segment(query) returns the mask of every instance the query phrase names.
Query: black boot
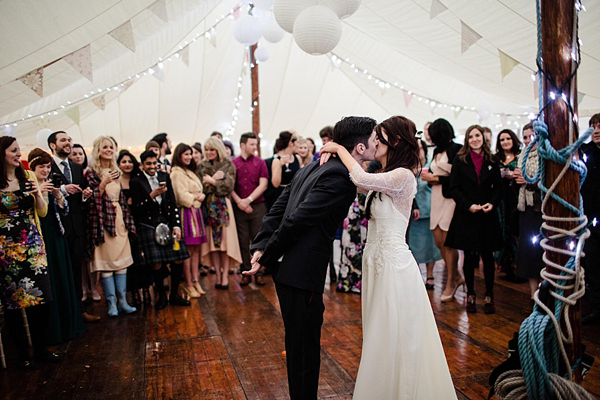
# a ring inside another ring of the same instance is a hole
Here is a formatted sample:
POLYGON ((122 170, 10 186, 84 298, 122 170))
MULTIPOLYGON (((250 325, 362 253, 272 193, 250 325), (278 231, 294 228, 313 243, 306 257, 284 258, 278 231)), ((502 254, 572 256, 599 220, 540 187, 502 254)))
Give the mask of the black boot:
POLYGON ((164 309, 168 305, 165 287, 163 282, 164 278, 162 271, 160 270, 153 270, 154 280, 154 285, 156 297, 155 302, 155 309, 160 310, 164 309))
POLYGON ((169 298, 169 302, 171 305, 182 306, 189 306, 192 304, 180 296, 179 296, 178 292, 179 284, 180 284, 183 271, 183 264, 179 264, 173 263, 171 266, 171 289, 169 298))

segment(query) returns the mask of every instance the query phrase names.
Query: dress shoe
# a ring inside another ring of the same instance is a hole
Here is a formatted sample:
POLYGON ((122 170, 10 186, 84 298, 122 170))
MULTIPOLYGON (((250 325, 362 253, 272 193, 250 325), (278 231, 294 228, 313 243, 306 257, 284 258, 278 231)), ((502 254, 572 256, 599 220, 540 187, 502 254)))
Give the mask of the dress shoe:
POLYGON ((188 286, 183 283, 179 285, 179 296, 185 299, 196 298, 202 297, 201 296, 201 294, 197 292, 194 286, 188 286))
POLYGON ((199 294, 206 294, 206 293, 201 286, 199 282, 193 282, 193 285, 196 290, 199 294))
POLYGON ((255 278, 255 283, 260 286, 264 286, 266 283, 263 276, 256 275, 255 278))
POLYGON ((427 279, 426 277, 426 282, 425 284, 426 290, 433 290, 434 288, 434 278, 432 277, 428 277, 427 279))
POLYGON ((158 311, 164 309, 168 304, 166 293, 164 288, 160 289, 157 289, 157 295, 155 303, 155 309, 158 311))
POLYGON ((52 352, 45 348, 39 349, 41 350, 36 351, 35 357, 39 360, 44 362, 53 363, 58 363, 62 360, 62 356, 58 353, 52 352))
POLYGON ((169 302, 171 305, 178 306, 191 306, 191 303, 187 300, 186 300, 177 294, 173 292, 172 292, 169 298, 169 302))
POLYGON ((93 301, 98 302, 102 301, 101 300, 101 296, 97 290, 94 290, 92 293, 92 297, 93 301))
POLYGON ((595 310, 582 317, 581 321, 582 325, 596 325, 600 324, 600 311, 595 310))
POLYGON ((35 363, 33 360, 25 359, 24 360, 20 360, 18 363, 18 367, 19 369, 28 370, 32 369, 35 367, 35 363))
POLYGON ((222 285, 217 283, 215 283, 215 289, 222 289, 222 285))
POLYGON ((85 311, 82 315, 84 322, 90 323, 99 321, 102 318, 99 316, 90 314, 86 312, 85 311))
POLYGON ((475 313, 477 312, 476 303, 476 296, 474 295, 469 295, 467 299, 466 311, 469 313, 475 313))
POLYGON ((486 296, 484 300, 484 313, 487 314, 494 314, 495 312, 495 308, 493 300, 493 297, 489 296, 486 296))
POLYGON ((241 280, 240 281, 240 286, 245 286, 249 284, 251 280, 250 276, 246 275, 243 275, 241 280))
POLYGON ((451 301, 454 297, 459 287, 463 286, 463 291, 467 291, 465 289, 465 282, 464 278, 461 278, 456 284, 456 286, 454 286, 452 294, 448 295, 446 295, 442 294, 440 298, 441 302, 447 302, 451 301))

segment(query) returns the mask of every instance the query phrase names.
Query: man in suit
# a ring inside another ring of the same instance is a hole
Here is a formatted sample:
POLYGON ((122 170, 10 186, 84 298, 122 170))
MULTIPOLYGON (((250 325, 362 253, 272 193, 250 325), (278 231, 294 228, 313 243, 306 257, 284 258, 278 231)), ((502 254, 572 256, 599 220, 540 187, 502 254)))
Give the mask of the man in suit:
POLYGON ((156 135, 151 139, 159 145, 160 151, 158 162, 159 164, 163 165, 164 171, 170 173, 171 162, 166 156, 171 154, 171 142, 168 134, 163 132, 156 135))
MULTIPOLYGON (((64 228, 72 264, 76 292, 79 299, 83 298, 82 281, 83 268, 86 268, 84 250, 86 246, 86 232, 84 203, 92 194, 92 190, 87 187, 87 182, 84 178, 82 167, 68 159, 72 149, 72 140, 65 131, 58 131, 51 134, 47 140, 48 145, 52 152, 53 160, 51 168, 53 178, 58 179, 61 183, 60 189, 63 195, 67 199, 69 206, 69 214, 61 217, 64 228)), ((83 320, 87 322, 93 322, 99 320, 99 316, 92 315, 86 312, 86 305, 82 303, 83 320)))
MULTIPOLYGON (((255 274, 262 265, 272 270, 284 322, 288 380, 291 399, 316 399, 320 364, 320 338, 324 310, 323 295, 326 273, 333 239, 338 225, 345 218, 356 195, 356 187, 350 180, 348 171, 338 158, 332 158, 326 164, 313 163, 297 172, 294 178, 264 218, 262 228, 252 243, 252 269, 242 273, 246 275, 255 274)), ((374 159, 377 144, 374 128, 377 121, 366 117, 346 117, 337 123, 333 130, 333 140, 346 148, 359 163, 374 159)))
POLYGON ((177 292, 183 269, 182 262, 189 257, 185 244, 181 240, 180 216, 169 175, 161 171, 157 171, 158 163, 156 154, 151 150, 146 150, 140 156, 142 173, 131 179, 130 186, 132 197, 132 214, 136 223, 138 244, 144 264, 152 266, 155 285, 158 296, 154 307, 158 310, 165 308, 167 304, 166 290, 163 284, 165 276, 163 264, 171 263, 171 289, 169 301, 172 305, 190 306, 190 302, 178 296, 177 292), (161 222, 168 225, 176 242, 165 245, 159 245, 155 239, 155 229, 161 222))

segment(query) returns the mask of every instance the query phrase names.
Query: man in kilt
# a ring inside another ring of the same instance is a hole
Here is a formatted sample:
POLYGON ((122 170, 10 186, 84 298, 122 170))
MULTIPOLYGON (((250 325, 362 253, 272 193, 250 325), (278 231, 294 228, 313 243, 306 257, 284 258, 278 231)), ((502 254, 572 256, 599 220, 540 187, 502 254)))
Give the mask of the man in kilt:
POLYGON ((177 292, 183 269, 182 261, 189 257, 185 244, 181 240, 180 216, 169 175, 164 172, 158 171, 158 161, 157 156, 152 150, 147 150, 140 155, 142 173, 131 179, 130 186, 132 197, 132 212, 136 225, 140 255, 143 264, 151 267, 153 272, 155 287, 155 292, 159 295, 154 305, 157 310, 165 308, 167 304, 166 289, 163 282, 168 273, 164 265, 171 264, 171 286, 169 301, 172 305, 189 306, 190 302, 180 297, 177 292), (159 244, 155 238, 155 229, 161 223, 167 224, 171 231, 174 240, 165 245, 159 244))

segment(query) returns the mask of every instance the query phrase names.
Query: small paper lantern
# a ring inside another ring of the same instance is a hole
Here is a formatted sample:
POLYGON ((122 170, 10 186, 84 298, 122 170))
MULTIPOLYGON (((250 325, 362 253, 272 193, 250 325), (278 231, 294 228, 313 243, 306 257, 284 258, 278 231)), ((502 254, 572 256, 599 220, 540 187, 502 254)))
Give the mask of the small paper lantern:
POLYGON ((49 128, 45 128, 38 131, 36 137, 36 142, 39 148, 46 150, 50 150, 49 149, 47 141, 48 137, 52 134, 52 130, 48 129, 49 128))
POLYGON ((275 2, 275 0, 253 0, 253 3, 255 7, 263 11, 269 11, 273 6, 275 2))
POLYGON ((311 6, 317 5, 318 1, 316 0, 276 0, 273 11, 275 19, 281 28, 290 33, 293 33, 294 24, 296 19, 301 12, 311 6))
POLYGON ((264 20, 262 24, 262 34, 265 39, 269 42, 276 43, 282 40, 285 34, 285 32, 277 23, 274 18, 269 18, 264 20))
POLYGON ((294 24, 294 37, 296 42, 301 49, 306 52, 313 55, 322 55, 334 49, 341 39, 342 31, 341 22, 336 13, 329 8, 324 6, 317 5, 308 8, 300 13, 294 24))
POLYGON ((333 10, 337 14, 339 18, 343 19, 348 17, 355 13, 361 4, 361 0, 318 0, 318 4, 325 6, 333 10))
POLYGON ((267 61, 270 55, 269 51, 267 47, 257 47, 255 51, 254 52, 254 56, 256 60, 260 62, 264 62, 267 61))
POLYGON ((239 18, 234 22, 233 29, 233 34, 236 40, 241 43, 245 45, 252 45, 257 43, 260 38, 262 34, 261 24, 259 19, 253 16, 248 15, 244 15, 239 18))

